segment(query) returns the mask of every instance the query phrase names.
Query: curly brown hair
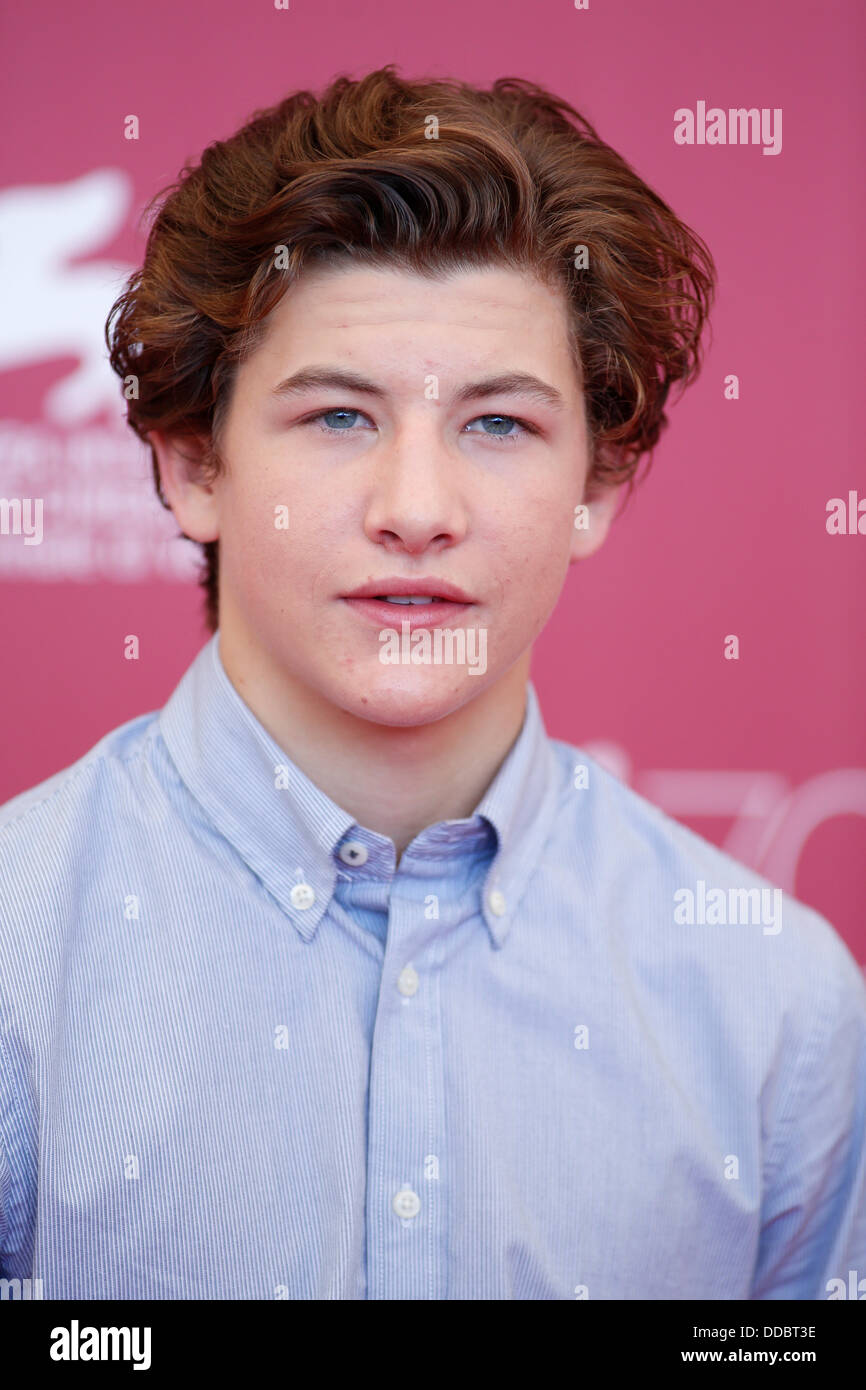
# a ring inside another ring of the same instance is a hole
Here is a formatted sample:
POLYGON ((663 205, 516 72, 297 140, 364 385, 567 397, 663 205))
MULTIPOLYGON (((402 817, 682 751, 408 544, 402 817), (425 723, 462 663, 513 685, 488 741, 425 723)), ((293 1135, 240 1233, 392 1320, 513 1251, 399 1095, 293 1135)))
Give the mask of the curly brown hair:
MULTIPOLYGON (((361 265, 395 265, 427 276, 493 263, 529 272, 566 293, 572 349, 584 392, 591 461, 588 483, 632 483, 642 454, 650 457, 667 419, 663 409, 673 382, 689 383, 701 368, 701 337, 715 291, 715 265, 704 243, 569 104, 529 80, 501 77, 488 92, 451 79, 403 80, 390 64, 355 81, 340 75, 319 97, 304 89, 259 112, 229 138, 212 144, 149 202, 145 216, 162 200, 149 232, 143 266, 130 277, 107 317, 105 336, 112 368, 124 381, 135 378, 137 393, 127 404, 127 423, 144 442, 152 429, 198 441, 203 475, 212 479, 220 471, 219 442, 235 369, 262 339, 264 320, 305 265, 349 258, 361 265)), ((218 541, 202 543, 206 622, 212 633, 218 625, 218 541)), ((151 444, 154 483, 164 506, 156 452, 151 444)))

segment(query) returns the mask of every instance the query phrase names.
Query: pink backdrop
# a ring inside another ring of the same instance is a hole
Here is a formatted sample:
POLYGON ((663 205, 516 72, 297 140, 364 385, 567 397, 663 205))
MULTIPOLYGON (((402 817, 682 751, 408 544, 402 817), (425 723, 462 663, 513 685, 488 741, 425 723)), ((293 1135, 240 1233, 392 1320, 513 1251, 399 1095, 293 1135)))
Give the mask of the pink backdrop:
POLYGON ((4 21, 3 143, 0 206, 0 498, 44 498, 43 543, 0 533, 0 648, 4 661, 0 802, 79 758, 109 728, 162 704, 206 636, 190 568, 194 554, 150 492, 148 456, 123 424, 118 385, 103 360, 102 325, 120 279, 143 255, 137 219, 144 202, 207 144, 292 90, 395 61, 404 76, 451 75, 486 84, 500 74, 532 77, 570 100, 708 242, 721 277, 704 375, 674 409, 651 470, 599 555, 572 572, 557 613, 536 648, 534 674, 549 731, 602 756, 641 793, 824 913, 866 961, 863 891, 866 886, 866 535, 828 535, 826 503, 866 487, 858 405, 862 398, 864 293, 864 5, 805 0, 732 0, 720 7, 680 0, 592 0, 585 11, 568 0, 438 0, 434 6, 297 0, 281 11, 267 0, 159 0, 142 8, 91 0, 84 8, 53 3, 11 9, 4 21), (760 145, 677 145, 674 110, 708 106, 782 109, 782 150, 766 157, 760 145), (121 643, 128 632, 140 635, 141 661, 124 661, 121 643), (728 633, 740 637, 740 660, 722 658, 728 633), (739 376, 740 400, 724 399, 724 377, 739 376), (124 118, 140 119, 140 140, 124 139, 124 118))

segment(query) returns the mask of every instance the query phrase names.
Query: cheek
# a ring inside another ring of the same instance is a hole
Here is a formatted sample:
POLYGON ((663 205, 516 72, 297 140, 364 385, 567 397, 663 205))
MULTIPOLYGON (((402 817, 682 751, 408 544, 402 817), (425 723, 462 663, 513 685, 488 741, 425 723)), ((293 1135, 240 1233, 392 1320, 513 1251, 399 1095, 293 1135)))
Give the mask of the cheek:
POLYGON ((226 580, 237 587, 275 600, 290 580, 298 558, 298 541, 304 534, 287 489, 260 483, 257 487, 236 488, 224 498, 220 537, 221 567, 226 580))
POLYGON ((568 567, 574 509, 569 502, 558 494, 554 496, 525 495, 505 516, 500 515, 486 531, 490 554, 498 553, 498 565, 510 590, 525 592, 527 586, 540 592, 562 583, 568 567))
POLYGON ((257 557, 270 561, 282 554, 288 560, 296 539, 309 534, 313 504, 308 486, 301 486, 298 473, 287 468, 284 460, 273 458, 267 449, 249 450, 243 454, 233 469, 220 500, 221 541, 236 561, 247 560, 253 565, 257 557))

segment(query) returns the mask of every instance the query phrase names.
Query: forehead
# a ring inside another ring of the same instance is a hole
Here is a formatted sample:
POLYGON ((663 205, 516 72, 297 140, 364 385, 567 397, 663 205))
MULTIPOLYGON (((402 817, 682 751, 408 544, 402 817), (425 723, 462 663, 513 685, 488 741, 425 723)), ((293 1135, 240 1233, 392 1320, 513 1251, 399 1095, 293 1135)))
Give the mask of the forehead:
POLYGON ((564 290, 545 283, 532 272, 492 264, 427 275, 392 265, 375 266, 338 263, 306 267, 267 317, 262 345, 264 356, 303 353, 307 358, 316 346, 353 354, 370 350, 427 360, 429 366, 446 366, 464 356, 498 358, 506 349, 514 367, 529 366, 528 358, 543 359, 549 370, 567 371, 570 365, 568 301, 564 290))

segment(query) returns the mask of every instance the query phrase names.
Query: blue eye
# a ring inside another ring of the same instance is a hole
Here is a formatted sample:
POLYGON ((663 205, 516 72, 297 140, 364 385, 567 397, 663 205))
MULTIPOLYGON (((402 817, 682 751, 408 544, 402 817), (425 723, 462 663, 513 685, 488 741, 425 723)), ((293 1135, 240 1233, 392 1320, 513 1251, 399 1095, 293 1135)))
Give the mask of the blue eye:
MULTIPOLYGON (((477 417, 478 421, 504 423, 508 426, 517 425, 520 429, 520 433, 510 433, 506 430, 495 429, 491 434, 485 428, 484 433, 486 437, 499 439, 510 442, 516 442, 523 432, 532 433, 537 431, 527 422, 507 415, 489 414, 477 417)), ((469 421, 471 425, 477 421, 469 421)), ((468 425, 464 428, 469 429, 468 425)))
POLYGON ((362 412, 349 408, 334 408, 310 417, 309 423, 319 423, 321 428, 327 433, 333 434, 350 432, 354 420, 350 417, 362 416, 362 412), (335 426, 324 423, 327 417, 343 417, 341 423, 335 426), (345 417, 349 417, 348 421, 345 417))

